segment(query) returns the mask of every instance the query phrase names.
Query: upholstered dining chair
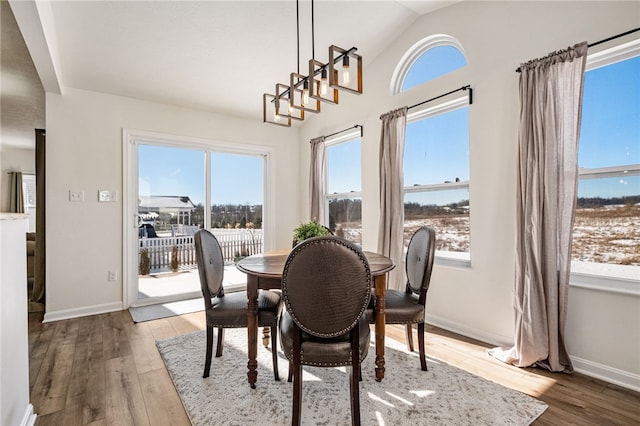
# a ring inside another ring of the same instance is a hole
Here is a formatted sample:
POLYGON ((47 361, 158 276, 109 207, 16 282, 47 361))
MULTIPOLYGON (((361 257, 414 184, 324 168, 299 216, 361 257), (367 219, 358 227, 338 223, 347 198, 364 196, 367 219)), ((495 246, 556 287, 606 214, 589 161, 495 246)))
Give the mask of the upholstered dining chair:
MULTIPOLYGON (((246 291, 236 292, 225 294, 222 283, 224 274, 224 260, 221 248, 215 236, 207 230, 201 229, 194 234, 194 240, 201 287, 204 300, 206 319, 206 354, 203 378, 209 377, 213 345, 213 329, 218 328, 216 357, 222 357, 224 333, 224 328, 246 328, 248 323, 247 312, 248 297, 246 291)), ((278 320, 281 309, 281 293, 272 291, 260 290, 258 300, 258 327, 270 327, 271 335, 273 371, 275 380, 279 380, 277 356, 277 328, 278 320)))
MULTIPOLYGON (((385 299, 385 324, 404 324, 406 328, 406 339, 408 350, 414 352, 412 333, 412 325, 417 323, 417 330, 421 370, 428 371, 425 353, 425 322, 425 313, 426 297, 429 286, 434 261, 435 245, 435 231, 428 227, 421 227, 413 234, 408 246, 405 262, 407 279, 405 290, 401 291, 391 289, 387 289, 385 299)), ((368 314, 370 321, 374 322, 374 313, 370 310, 368 314)), ((370 309, 374 306, 370 304, 370 309)))
POLYGON ((302 365, 308 365, 322 367, 351 366, 349 383, 350 391, 352 425, 360 425, 359 391, 360 365, 368 353, 370 332, 369 325, 364 313, 369 301, 371 289, 371 276, 368 261, 360 249, 350 242, 335 236, 324 236, 307 239, 296 246, 289 255, 284 266, 282 278, 282 293, 286 309, 282 314, 280 323, 281 345, 293 373, 293 408, 292 425, 299 425, 301 421, 302 379, 302 365))

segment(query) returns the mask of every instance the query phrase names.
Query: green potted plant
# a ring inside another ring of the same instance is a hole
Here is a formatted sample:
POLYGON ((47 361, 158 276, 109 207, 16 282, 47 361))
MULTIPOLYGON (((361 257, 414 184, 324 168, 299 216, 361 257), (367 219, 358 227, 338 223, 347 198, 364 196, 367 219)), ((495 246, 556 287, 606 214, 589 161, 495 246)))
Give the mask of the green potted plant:
POLYGON ((149 275, 150 271, 150 257, 149 252, 147 248, 143 248, 140 252, 139 269, 139 275, 149 275))
POLYGON ((314 219, 308 222, 300 224, 297 228, 294 229, 293 242, 294 246, 307 239, 312 237, 330 235, 331 233, 327 228, 318 222, 314 219))
POLYGON ((172 250, 170 263, 171 269, 174 273, 178 271, 180 262, 179 261, 179 256, 178 247, 173 245, 172 250))

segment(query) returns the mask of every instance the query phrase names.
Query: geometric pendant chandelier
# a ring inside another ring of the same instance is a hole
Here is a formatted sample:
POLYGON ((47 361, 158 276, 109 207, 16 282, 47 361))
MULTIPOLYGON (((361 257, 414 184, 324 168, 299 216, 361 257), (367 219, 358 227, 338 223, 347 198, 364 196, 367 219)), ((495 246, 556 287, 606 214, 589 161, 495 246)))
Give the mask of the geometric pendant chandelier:
POLYGON ((339 98, 339 92, 362 94, 362 57, 355 53, 358 49, 354 47, 346 50, 334 45, 330 46, 328 50, 328 62, 323 63, 315 59, 314 24, 314 0, 311 1, 312 51, 312 57, 308 63, 308 75, 300 73, 299 22, 299 6, 296 0, 297 40, 298 40, 297 71, 291 73, 287 83, 275 83, 275 93, 263 93, 263 122, 290 128, 292 121, 301 121, 305 119, 305 113, 320 113, 322 103, 333 104, 338 104, 339 98))

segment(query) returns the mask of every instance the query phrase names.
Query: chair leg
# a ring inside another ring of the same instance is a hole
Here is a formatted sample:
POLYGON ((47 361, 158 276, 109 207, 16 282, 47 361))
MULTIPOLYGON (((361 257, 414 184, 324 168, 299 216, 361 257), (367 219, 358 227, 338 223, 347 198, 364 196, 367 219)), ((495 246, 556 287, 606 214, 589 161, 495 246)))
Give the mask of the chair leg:
POLYGON ((418 323, 417 329, 418 335, 419 354, 420 354, 421 369, 424 371, 428 371, 426 360, 425 351, 425 323, 418 323))
POLYGON ((360 365, 358 361, 356 365, 352 365, 350 377, 350 394, 352 426, 360 426, 361 422, 360 417, 359 390, 359 385, 358 372, 360 369, 360 365))
POLYGON ((292 396, 293 402, 292 426, 300 426, 301 422, 301 411, 302 389, 302 377, 301 354, 301 331, 298 329, 294 331, 293 354, 291 363, 293 366, 293 392, 292 396))
POLYGON ((270 327, 271 331, 272 356, 273 369, 274 371, 274 377, 275 381, 280 381, 279 374, 278 364, 277 345, 277 326, 270 327))
POLYGON ((408 323, 410 324, 406 324, 406 337, 407 347, 409 352, 413 352, 414 350, 412 334, 412 324, 408 323))
POLYGON ((209 377, 210 371, 211 362, 213 345, 213 328, 206 326, 206 350, 205 365, 204 369, 203 378, 209 377))
POLYGON ((218 330, 218 335, 216 353, 215 357, 221 357, 223 352, 224 329, 224 328, 219 327, 218 330))
POLYGON ((359 360, 359 325, 356 325, 351 331, 351 370, 349 388, 350 386, 350 398, 351 412, 352 426, 360 426, 361 422, 360 417, 359 390, 359 379, 361 368, 359 360))

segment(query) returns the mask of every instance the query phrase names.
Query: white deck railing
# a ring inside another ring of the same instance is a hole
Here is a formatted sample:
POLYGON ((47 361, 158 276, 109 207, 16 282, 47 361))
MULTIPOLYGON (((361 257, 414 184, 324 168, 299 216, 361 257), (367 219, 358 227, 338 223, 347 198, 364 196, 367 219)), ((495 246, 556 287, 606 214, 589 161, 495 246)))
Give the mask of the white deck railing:
MULTIPOLYGON (((173 248, 177 249, 180 270, 197 268, 193 235, 184 235, 182 236, 170 236, 154 238, 139 238, 139 264, 142 251, 146 248, 150 263, 150 272, 171 271, 171 259, 173 248)), ((263 252, 264 243, 262 229, 212 229, 211 231, 216 237, 221 247, 225 262, 233 262, 236 258, 263 252)))

